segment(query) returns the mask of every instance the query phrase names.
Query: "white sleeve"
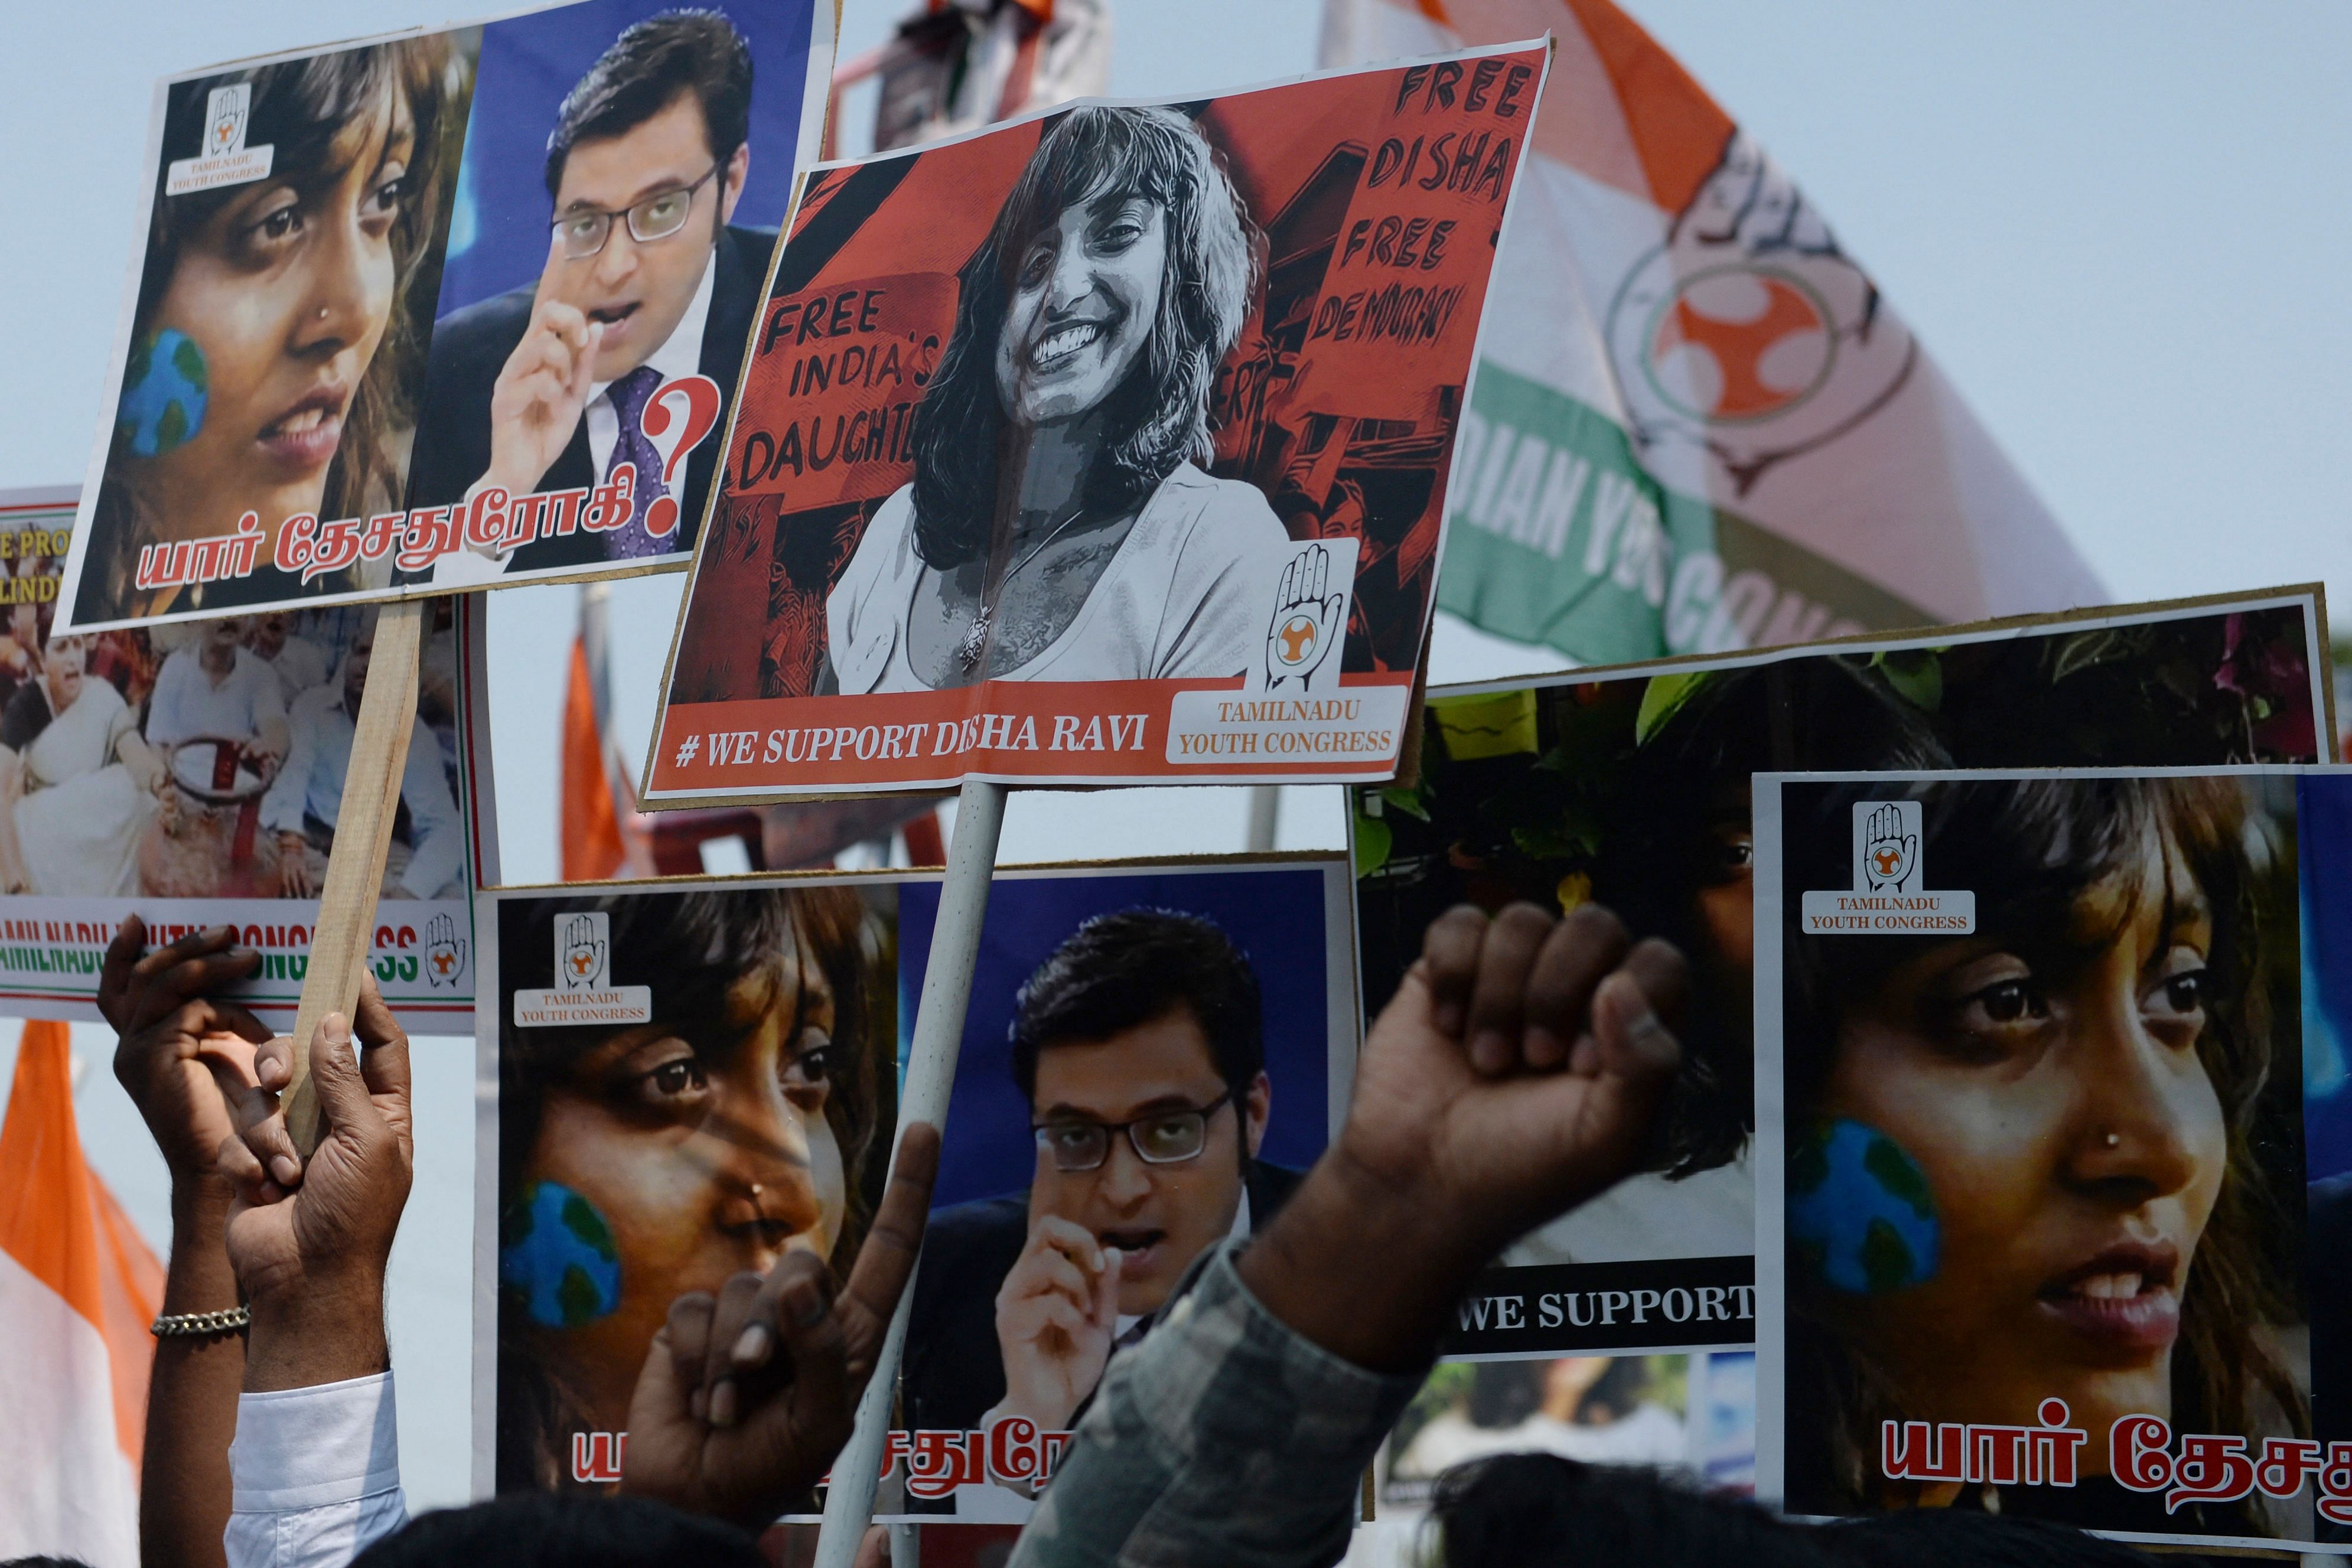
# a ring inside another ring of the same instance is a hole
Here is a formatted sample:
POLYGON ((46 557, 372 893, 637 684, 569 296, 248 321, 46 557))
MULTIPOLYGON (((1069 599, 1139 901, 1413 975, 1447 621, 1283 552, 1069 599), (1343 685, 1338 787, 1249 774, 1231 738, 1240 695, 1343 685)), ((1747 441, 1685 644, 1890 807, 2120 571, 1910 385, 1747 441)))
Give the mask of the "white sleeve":
POLYGON ((393 1380, 387 1374, 306 1388, 240 1396, 236 1436, 229 1451, 233 1488, 232 1511, 224 1538, 228 1568, 341 1568, 364 1549, 406 1522, 404 1497, 400 1488, 393 1380))
POLYGON ((261 725, 272 719, 284 720, 287 716, 282 683, 274 667, 247 651, 240 648, 239 657, 247 661, 247 677, 251 691, 255 723, 254 729, 257 736, 261 725))
POLYGON ((910 554, 914 523, 911 483, 891 495, 869 523, 839 581, 832 588, 825 601, 826 653, 842 695, 857 695, 875 692, 885 679, 898 634, 899 618, 912 586, 899 570, 901 556, 910 554))
POLYGON ((421 719, 414 720, 401 796, 409 810, 412 837, 411 854, 401 885, 415 897, 426 899, 460 874, 464 868, 465 838, 462 820, 445 771, 441 746, 431 727, 421 719))
POLYGON ((159 747, 169 747, 189 737, 194 732, 193 726, 181 711, 186 664, 177 650, 163 662, 149 700, 145 737, 159 747))
POLYGON ((1215 486, 1185 535, 1171 572, 1167 601, 1150 674, 1154 678, 1224 678, 1244 674, 1265 654, 1280 576, 1293 542, 1261 493, 1239 481, 1211 481, 1215 486))
POLYGON ((289 717, 289 748, 276 778, 263 797, 258 818, 263 828, 278 832, 303 832, 307 800, 318 745, 319 710, 316 705, 298 702, 289 717))

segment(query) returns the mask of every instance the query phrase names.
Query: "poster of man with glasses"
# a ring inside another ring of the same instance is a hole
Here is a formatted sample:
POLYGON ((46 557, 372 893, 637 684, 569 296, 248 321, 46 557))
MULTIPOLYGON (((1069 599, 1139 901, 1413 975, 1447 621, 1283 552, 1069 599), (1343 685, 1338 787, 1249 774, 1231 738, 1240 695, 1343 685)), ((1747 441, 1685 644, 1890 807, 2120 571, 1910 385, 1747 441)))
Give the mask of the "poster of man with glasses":
POLYGON ((727 11, 661 0, 576 0, 497 20, 288 51, 173 77, 156 85, 139 233, 119 322, 110 413, 95 442, 57 600, 59 625, 73 634, 242 612, 298 612, 532 578, 606 576, 688 559, 716 463, 719 419, 736 382, 796 163, 814 158, 834 50, 834 5, 775 0, 727 11))
POLYGON ((806 19, 665 7, 661 0, 594 0, 605 27, 591 27, 573 7, 561 22, 516 17, 486 37, 468 170, 497 190, 474 192, 475 227, 454 236, 428 360, 425 407, 408 498, 412 508, 457 504, 494 485, 514 496, 593 487, 624 461, 638 465, 633 515, 614 530, 577 529, 504 549, 471 549, 441 557, 431 580, 452 586, 553 569, 633 564, 689 554, 719 453, 717 439, 698 442, 676 475, 663 475, 669 455, 644 432, 646 406, 666 384, 701 375, 730 400, 789 189, 809 56, 806 19), (676 492, 677 510, 654 511, 655 489, 676 492), (582 70, 577 62, 601 36, 604 46, 582 70))
MULTIPOLYGON (((1330 904, 1328 883, 1342 868, 1297 862, 999 879, 992 898, 911 1319, 901 1401, 911 1439, 906 1475, 909 1513, 1011 1521, 1029 1507, 1019 1477, 989 1474, 987 1434, 1017 1416, 1045 1435, 1073 1428, 1112 1357, 1149 1333, 1191 1266, 1209 1248, 1264 1227, 1326 1144, 1354 1058, 1353 981, 1345 911, 1330 904)), ((919 974, 935 889, 902 890, 902 973, 919 974)))
MULTIPOLYGON (((496 1412, 476 1451, 478 1483, 502 1491, 610 1485, 638 1376, 673 1301, 810 1249, 842 1274, 864 1241, 886 1174, 898 1067, 908 1051, 940 902, 940 873, 895 871, 489 891, 477 1041, 482 1071, 499 1085, 476 1155, 485 1223, 475 1235, 477 1278, 499 1282, 475 1301, 479 1405, 496 1412)), ((1209 1248, 1268 1222, 1343 1115, 1358 1038, 1349 862, 1337 855, 1000 869, 993 880, 914 1300, 894 1457, 882 1512, 1013 1523, 1027 1516, 1042 1456, 1081 1414, 1114 1354, 1149 1333, 1190 1265, 1209 1248)), ((786 1502, 786 1518, 809 1517, 815 1494, 786 1502)))

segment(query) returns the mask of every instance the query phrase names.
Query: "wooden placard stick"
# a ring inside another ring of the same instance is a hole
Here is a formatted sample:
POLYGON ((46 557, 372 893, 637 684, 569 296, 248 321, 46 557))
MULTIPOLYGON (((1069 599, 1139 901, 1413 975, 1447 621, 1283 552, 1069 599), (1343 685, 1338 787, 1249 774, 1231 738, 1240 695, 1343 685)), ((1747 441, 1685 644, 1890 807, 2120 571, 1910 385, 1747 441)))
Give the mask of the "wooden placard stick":
POLYGON ((282 1097, 289 1133, 304 1160, 313 1153, 321 1133, 320 1111, 310 1071, 309 1047, 320 1020, 331 1012, 352 1018, 367 956, 416 711, 423 628, 431 608, 426 601, 411 599, 385 605, 379 611, 340 808, 292 1036, 292 1077, 282 1097))

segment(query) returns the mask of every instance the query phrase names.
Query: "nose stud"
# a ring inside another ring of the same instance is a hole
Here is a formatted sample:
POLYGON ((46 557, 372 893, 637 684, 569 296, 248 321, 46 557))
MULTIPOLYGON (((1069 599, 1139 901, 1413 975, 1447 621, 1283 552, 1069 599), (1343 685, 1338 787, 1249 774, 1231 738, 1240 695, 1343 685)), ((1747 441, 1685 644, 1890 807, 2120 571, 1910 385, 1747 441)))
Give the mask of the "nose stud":
POLYGON ((750 1185, 750 1193, 755 1198, 761 1195, 764 1190, 763 1185, 755 1182, 750 1185))
POLYGON ((2112 1149, 2119 1146, 2121 1142, 2120 1134, 2111 1131, 2105 1134, 2103 1142, 2107 1148, 2112 1149))

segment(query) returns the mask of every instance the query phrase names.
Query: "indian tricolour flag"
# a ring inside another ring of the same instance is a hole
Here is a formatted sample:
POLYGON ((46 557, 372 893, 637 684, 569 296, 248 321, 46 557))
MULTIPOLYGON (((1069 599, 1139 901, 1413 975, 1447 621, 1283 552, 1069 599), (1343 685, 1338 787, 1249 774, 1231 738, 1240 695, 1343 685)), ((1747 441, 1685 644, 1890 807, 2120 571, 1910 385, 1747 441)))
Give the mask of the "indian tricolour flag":
POLYGON ((0 1560, 40 1554, 79 1560, 98 1568, 132 1568, 139 1562, 137 1479, 152 1344, 147 1333, 163 1295, 163 1268, 83 1158, 75 1121, 67 1025, 37 1022, 26 1024, 0 1137, 0 1560))
POLYGON ((2102 586, 1874 285, 1792 183, 1662 47, 1608 0, 1326 0, 1323 63, 1338 67, 1551 33, 1557 49, 1486 309, 1483 348, 1451 483, 1439 603, 1481 628, 1595 663, 1787 643, 1846 632, 1978 619, 2104 601, 2102 586))

